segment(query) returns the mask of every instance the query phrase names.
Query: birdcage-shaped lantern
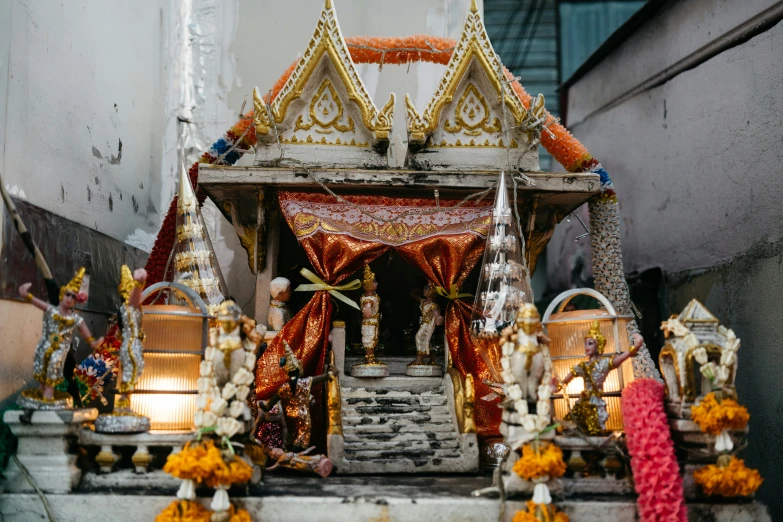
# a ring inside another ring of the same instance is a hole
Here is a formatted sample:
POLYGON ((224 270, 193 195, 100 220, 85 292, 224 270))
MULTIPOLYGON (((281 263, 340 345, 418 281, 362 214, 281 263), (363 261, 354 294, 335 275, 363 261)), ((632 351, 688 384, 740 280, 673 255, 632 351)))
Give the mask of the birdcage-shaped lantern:
MULTIPOLYGON (((553 373, 562 381, 575 365, 586 360, 584 349, 584 339, 596 321, 606 341, 603 355, 608 356, 618 353, 628 352, 630 348, 626 326, 634 317, 630 315, 620 315, 605 296, 593 289, 583 288, 569 290, 558 295, 551 303, 544 314, 542 322, 551 341, 550 352, 553 373), (569 304, 576 296, 586 296, 594 298, 604 308, 567 310, 569 304)), ((603 394, 609 416, 606 425, 607 430, 612 431, 624 429, 620 407, 620 398, 623 388, 633 380, 633 370, 630 361, 610 372, 604 384, 603 394)), ((554 414, 559 419, 564 419, 584 389, 584 382, 582 378, 572 380, 560 394, 553 395, 554 414)))
POLYGON ((143 293, 144 301, 156 293, 169 294, 169 301, 185 304, 153 304, 143 306, 143 327, 145 335, 143 352, 145 367, 134 392, 130 396, 133 411, 150 418, 151 431, 188 431, 192 429, 196 403, 199 368, 207 341, 209 316, 206 304, 193 290, 179 283, 161 282, 149 286, 143 293))

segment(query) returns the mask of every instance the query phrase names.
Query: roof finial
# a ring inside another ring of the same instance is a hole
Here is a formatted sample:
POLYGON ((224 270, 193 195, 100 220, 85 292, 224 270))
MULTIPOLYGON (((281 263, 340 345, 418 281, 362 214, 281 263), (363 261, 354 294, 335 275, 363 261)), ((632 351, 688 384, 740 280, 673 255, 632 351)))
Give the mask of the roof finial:
POLYGON ((324 8, 327 9, 331 9, 333 8, 332 1, 333 0, 325 0, 324 8))
MULTIPOLYGON (((471 2, 470 11, 474 13, 478 12, 477 1, 478 0, 471 0, 471 2)), ((330 2, 330 0, 327 0, 327 2, 330 2)))

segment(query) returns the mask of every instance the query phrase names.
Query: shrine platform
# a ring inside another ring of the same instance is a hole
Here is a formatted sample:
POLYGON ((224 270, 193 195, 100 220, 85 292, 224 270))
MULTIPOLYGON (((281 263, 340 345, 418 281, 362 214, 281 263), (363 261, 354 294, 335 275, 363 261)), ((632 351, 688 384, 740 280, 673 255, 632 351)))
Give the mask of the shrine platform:
MULTIPOLYGON (((261 485, 250 487, 249 496, 234 498, 257 519, 267 522, 320 521, 326 522, 363 521, 387 522, 400 521, 456 522, 511 521, 515 512, 523 508, 524 499, 506 500, 503 517, 498 499, 471 497, 471 491, 491 485, 491 477, 480 475, 439 476, 377 475, 336 476, 325 479, 294 474, 278 475, 269 474, 261 485)), ((110 518, 113 522, 150 521, 173 500, 173 492, 140 488, 134 491, 124 489, 121 494, 114 488, 92 489, 81 487, 71 494, 46 494, 54 520, 61 522, 82 522, 98 516, 110 518)), ((638 516, 634 497, 609 498, 591 497, 558 501, 558 506, 574 520, 587 520, 609 522, 635 522, 638 516)), ((689 521, 742 522, 763 522, 771 520, 764 506, 754 503, 706 504, 694 503, 689 505, 689 521)), ((0 495, 0 515, 5 522, 22 522, 47 520, 42 502, 34 492, 0 495)), ((200 499, 207 506, 209 497, 200 499)))

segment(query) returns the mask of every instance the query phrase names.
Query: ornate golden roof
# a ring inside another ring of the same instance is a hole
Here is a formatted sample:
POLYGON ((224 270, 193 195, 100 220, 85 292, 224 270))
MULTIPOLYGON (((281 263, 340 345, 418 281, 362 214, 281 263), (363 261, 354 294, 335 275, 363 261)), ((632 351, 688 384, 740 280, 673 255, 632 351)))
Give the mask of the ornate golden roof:
MULTIPOLYGON (((491 110, 492 105, 500 106, 496 101, 503 93, 509 127, 519 126, 528 113, 510 85, 503 85, 505 78, 503 66, 490 41, 475 0, 473 0, 460 36, 436 90, 423 112, 419 113, 407 94, 405 100, 409 140, 413 142, 423 142, 439 128, 443 129, 447 135, 462 132, 460 145, 485 146, 499 146, 485 142, 489 134, 497 135, 502 130, 502 123, 496 111, 491 110), (491 89, 481 88, 472 77, 464 84, 463 79, 469 74, 474 63, 482 70, 491 89), (444 110, 459 95, 453 114, 444 114, 444 110)), ((451 143, 432 143, 431 146, 456 146, 451 143)))
POLYGON ((270 105, 266 104, 260 91, 256 88, 254 92, 254 106, 256 134, 260 138, 267 136, 277 139, 271 131, 274 124, 278 129, 280 143, 287 144, 316 144, 366 147, 370 145, 356 127, 360 125, 369 132, 373 141, 388 141, 392 124, 395 97, 393 92, 385 105, 379 110, 375 105, 357 71, 341 31, 332 1, 326 0, 324 4, 312 38, 294 70, 270 105), (361 122, 355 122, 348 108, 349 103, 355 104, 360 114, 361 122), (292 108, 292 103, 306 95, 303 107, 292 108), (317 82, 312 95, 307 92, 309 82, 317 82), (295 132, 312 130, 318 132, 305 134, 295 132), (341 96, 342 91, 346 93, 346 97, 341 96))

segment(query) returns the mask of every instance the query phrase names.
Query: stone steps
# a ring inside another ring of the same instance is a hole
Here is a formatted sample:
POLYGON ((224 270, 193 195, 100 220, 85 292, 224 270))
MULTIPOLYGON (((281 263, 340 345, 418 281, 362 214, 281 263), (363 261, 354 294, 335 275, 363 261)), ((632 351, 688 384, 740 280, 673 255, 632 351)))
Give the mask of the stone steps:
POLYGON ((400 441, 396 440, 386 441, 368 442, 364 441, 360 442, 346 442, 344 446, 346 453, 353 453, 359 451, 373 450, 374 451, 394 451, 403 449, 406 450, 454 449, 459 447, 458 441, 454 439, 448 440, 428 440, 404 440, 400 441))
POLYGON ((351 426, 350 430, 345 426, 346 437, 348 433, 360 435, 384 433, 392 435, 396 433, 402 434, 411 433, 449 433, 453 434, 454 428, 452 423, 444 423, 434 424, 430 423, 418 424, 398 423, 384 425, 374 424, 360 424, 351 426))
POLYGON ((378 451, 376 450, 368 450, 350 451, 346 447, 346 460, 354 460, 395 459, 409 459, 413 460, 420 459, 443 458, 458 458, 460 454, 459 450, 447 449, 442 450, 430 449, 410 450, 402 448, 378 451))
POLYGON ((341 391, 343 435, 341 445, 342 461, 335 462, 338 472, 353 473, 384 472, 394 473, 409 472, 462 472, 475 470, 477 462, 477 446, 469 441, 465 443, 457 428, 443 378, 421 378, 393 375, 383 379, 374 380, 341 377, 341 391))
MULTIPOLYGON (((376 431, 354 432, 346 434, 344 438, 346 443, 353 442, 374 442, 394 439, 395 440, 446 440, 455 436, 451 429, 443 429, 443 431, 431 431, 427 430, 411 431, 376 431)), ((438 423, 437 427, 441 428, 444 426, 438 423)))
POLYGON ((453 425, 451 414, 408 413, 393 415, 377 415, 347 416, 343 417, 343 427, 355 425, 365 425, 370 424, 392 426, 403 424, 412 423, 445 424, 453 425))

